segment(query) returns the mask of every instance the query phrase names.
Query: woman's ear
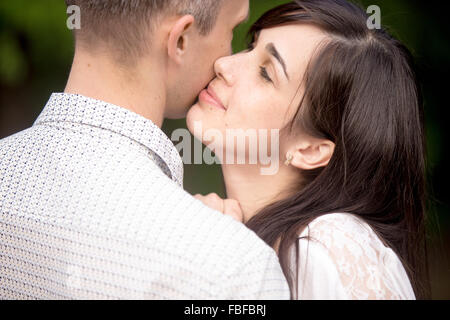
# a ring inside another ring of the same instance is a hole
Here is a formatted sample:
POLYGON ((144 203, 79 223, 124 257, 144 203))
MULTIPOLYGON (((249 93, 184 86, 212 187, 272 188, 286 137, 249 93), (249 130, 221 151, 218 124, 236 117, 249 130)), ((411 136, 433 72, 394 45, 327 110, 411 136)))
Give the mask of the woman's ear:
POLYGON ((288 160, 290 157, 290 164, 295 167, 300 169, 307 170, 311 170, 327 166, 330 160, 334 153, 335 145, 332 141, 324 139, 317 139, 313 138, 296 145, 292 150, 288 152, 288 160))
POLYGON ((167 47, 169 59, 173 60, 178 64, 180 64, 187 50, 195 21, 195 18, 191 15, 184 15, 176 20, 175 23, 170 30, 169 34, 167 47))

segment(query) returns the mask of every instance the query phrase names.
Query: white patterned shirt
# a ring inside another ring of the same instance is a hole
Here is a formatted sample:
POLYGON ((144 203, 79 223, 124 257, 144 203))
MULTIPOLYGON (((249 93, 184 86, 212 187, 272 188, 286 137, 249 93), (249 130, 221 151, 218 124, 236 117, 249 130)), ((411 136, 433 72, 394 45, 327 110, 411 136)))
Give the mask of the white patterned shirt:
POLYGON ((289 299, 289 291, 275 252, 251 231, 233 219, 206 207, 182 189, 183 163, 174 145, 160 129, 150 121, 124 108, 79 95, 58 93, 53 95, 32 127, 4 139, 0 140, 0 299, 289 299))

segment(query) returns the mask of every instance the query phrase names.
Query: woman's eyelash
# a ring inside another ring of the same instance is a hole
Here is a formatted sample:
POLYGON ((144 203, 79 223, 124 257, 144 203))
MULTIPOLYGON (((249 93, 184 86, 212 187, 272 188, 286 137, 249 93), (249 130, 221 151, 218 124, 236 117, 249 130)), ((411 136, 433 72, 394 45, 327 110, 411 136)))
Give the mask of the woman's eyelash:
POLYGON ((249 45, 248 43, 247 50, 248 51, 252 51, 255 47, 254 43, 250 43, 249 45))
MULTIPOLYGON (((273 83, 273 82, 268 73, 266 68, 262 66, 260 66, 260 74, 262 78, 268 82, 273 83)), ((248 52, 253 50, 255 47, 255 43, 250 43, 247 48, 247 50, 248 52)))
POLYGON ((269 75, 268 76, 267 70, 266 68, 261 66, 260 69, 260 74, 266 81, 271 82, 272 82, 272 80, 269 75))

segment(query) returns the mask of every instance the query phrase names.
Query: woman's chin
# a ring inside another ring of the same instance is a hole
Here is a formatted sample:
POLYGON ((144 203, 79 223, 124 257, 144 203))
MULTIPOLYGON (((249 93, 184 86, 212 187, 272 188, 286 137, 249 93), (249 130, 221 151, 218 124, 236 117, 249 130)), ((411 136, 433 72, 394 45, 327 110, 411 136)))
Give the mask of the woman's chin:
POLYGON ((194 122, 201 121, 202 121, 202 111, 200 110, 200 106, 198 102, 192 106, 189 110, 186 116, 186 121, 188 129, 192 132, 194 124, 194 122))
POLYGON ((186 124, 188 129, 192 135, 201 141, 202 139, 197 135, 201 134, 203 134, 203 128, 206 126, 207 122, 205 119, 207 118, 204 113, 204 112, 198 102, 197 104, 193 105, 186 115, 186 124))
POLYGON ((208 107, 201 105, 201 103, 197 103, 192 106, 188 113, 187 112, 186 121, 187 127, 191 134, 199 140, 204 144, 208 144, 209 141, 203 141, 203 137, 206 137, 220 135, 224 135, 223 124, 224 126, 224 118, 213 111, 208 107))

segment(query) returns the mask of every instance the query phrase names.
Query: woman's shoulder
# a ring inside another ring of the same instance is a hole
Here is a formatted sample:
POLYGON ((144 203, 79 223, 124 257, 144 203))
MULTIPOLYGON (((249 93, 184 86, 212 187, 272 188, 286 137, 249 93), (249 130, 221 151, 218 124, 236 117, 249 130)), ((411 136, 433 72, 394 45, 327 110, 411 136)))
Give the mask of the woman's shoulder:
POLYGON ((339 277, 343 289, 351 299, 414 299, 414 295, 410 286, 408 278, 399 259, 391 249, 385 246, 369 225, 356 215, 347 213, 334 213, 324 215, 313 220, 300 235, 300 256, 304 259, 308 258, 312 261, 320 261, 315 268, 309 269, 313 272, 326 262, 326 270, 330 270, 339 277))
POLYGON ((382 243, 370 226, 364 221, 356 215, 349 213, 332 213, 323 215, 315 219, 300 233, 299 238, 307 238, 310 240, 322 242, 330 242, 331 240, 350 241, 355 241, 365 245, 369 242, 373 242, 372 245, 380 245, 382 243))
POLYGON ((311 241, 325 249, 332 257, 342 261, 342 257, 355 261, 364 259, 365 263, 371 263, 375 265, 379 265, 381 260, 387 260, 398 259, 394 252, 390 248, 386 246, 382 240, 369 225, 362 218, 350 213, 334 213, 321 216, 312 221, 303 231, 298 239, 311 241))
POLYGON ((384 245, 382 241, 365 221, 353 214, 347 213, 334 213, 323 215, 312 221, 303 231, 298 239, 310 241, 326 250, 330 256, 340 261, 345 257, 348 261, 352 260, 354 261, 363 259, 368 263, 378 264, 381 257, 389 255, 392 250, 384 245))

